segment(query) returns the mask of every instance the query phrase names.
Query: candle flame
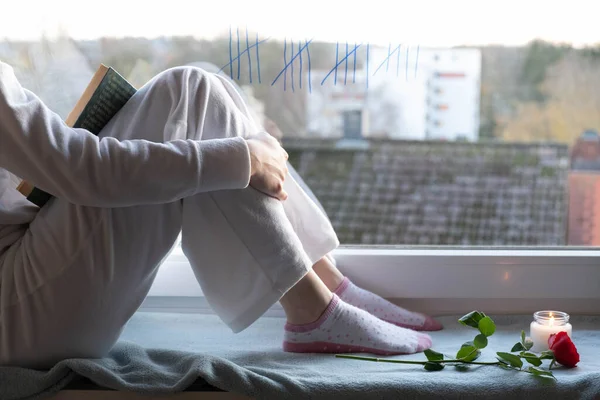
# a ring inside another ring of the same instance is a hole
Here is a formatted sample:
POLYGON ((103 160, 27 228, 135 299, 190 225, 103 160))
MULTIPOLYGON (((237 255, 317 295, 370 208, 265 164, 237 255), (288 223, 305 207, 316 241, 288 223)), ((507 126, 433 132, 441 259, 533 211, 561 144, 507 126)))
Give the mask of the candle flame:
POLYGON ((552 326, 554 325, 554 318, 551 314, 549 325, 552 326))

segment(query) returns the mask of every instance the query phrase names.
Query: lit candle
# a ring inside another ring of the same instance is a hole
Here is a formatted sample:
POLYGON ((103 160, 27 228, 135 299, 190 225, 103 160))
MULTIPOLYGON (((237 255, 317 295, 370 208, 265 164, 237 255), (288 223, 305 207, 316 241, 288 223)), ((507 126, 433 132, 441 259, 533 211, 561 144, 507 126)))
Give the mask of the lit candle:
POLYGON ((530 351, 538 353, 549 349, 548 344, 548 339, 552 333, 553 334, 563 331, 565 331, 570 338, 572 334, 572 326, 569 322, 569 315, 566 313, 558 311, 539 311, 534 313, 534 320, 530 326, 530 336, 533 342, 533 346, 530 351))

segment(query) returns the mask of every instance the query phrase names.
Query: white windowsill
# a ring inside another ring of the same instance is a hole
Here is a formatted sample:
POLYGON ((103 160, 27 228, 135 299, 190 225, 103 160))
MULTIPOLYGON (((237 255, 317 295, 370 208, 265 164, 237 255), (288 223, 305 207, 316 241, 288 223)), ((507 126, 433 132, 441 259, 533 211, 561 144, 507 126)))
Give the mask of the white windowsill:
MULTIPOLYGON (((395 248, 377 248, 343 247, 333 252, 340 270, 360 286, 373 291, 405 307, 434 314, 460 314, 476 308, 489 313, 527 313, 542 309, 559 309, 574 314, 600 314, 600 250, 580 249, 551 249, 395 248)), ((140 311, 203 312, 211 312, 203 297, 190 266, 181 249, 177 247, 159 270, 157 278, 140 311)), ((280 306, 275 305, 267 315, 283 315, 280 306)))

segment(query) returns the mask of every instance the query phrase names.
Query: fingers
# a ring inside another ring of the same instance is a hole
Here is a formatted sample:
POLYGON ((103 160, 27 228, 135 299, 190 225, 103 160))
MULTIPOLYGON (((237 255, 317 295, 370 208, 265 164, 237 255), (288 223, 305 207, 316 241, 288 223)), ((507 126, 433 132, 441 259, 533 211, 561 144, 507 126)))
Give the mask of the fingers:
POLYGON ((284 165, 283 168, 279 169, 276 174, 277 176, 282 182, 285 181, 289 171, 287 167, 287 166, 284 165))
POLYGON ((287 193, 283 188, 283 180, 277 184, 274 191, 273 196, 274 197, 282 201, 284 201, 288 198, 288 194, 287 193))
POLYGON ((271 175, 257 177, 250 179, 250 186, 268 196, 279 200, 283 201, 287 200, 288 196, 287 192, 284 190, 283 183, 284 179, 278 177, 274 174, 269 174, 271 175))
POLYGON ((283 188, 283 183, 289 173, 287 162, 289 155, 274 138, 266 134, 248 140, 251 151, 251 155, 255 153, 255 157, 258 161, 254 163, 256 166, 252 171, 250 185, 266 195, 277 199, 284 202, 288 197, 288 195, 283 188))
MULTIPOLYGON (((282 191, 262 191, 264 194, 270 197, 274 198, 278 200, 283 201, 287 200, 288 196, 287 192, 284 190, 280 190, 282 191)), ((260 188, 259 191, 261 191, 260 188)))

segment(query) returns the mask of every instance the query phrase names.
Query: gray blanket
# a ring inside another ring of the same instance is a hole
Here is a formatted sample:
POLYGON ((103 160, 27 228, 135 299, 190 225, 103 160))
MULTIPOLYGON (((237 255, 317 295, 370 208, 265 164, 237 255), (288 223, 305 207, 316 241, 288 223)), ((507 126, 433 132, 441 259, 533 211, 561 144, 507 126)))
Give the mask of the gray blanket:
MULTIPOLYGON (((60 362, 51 371, 38 371, 15 368, 0 368, 0 399, 28 399, 45 397, 63 388, 77 376, 87 377, 102 387, 153 394, 172 393, 184 390, 198 379, 223 390, 262 398, 341 398, 345 399, 384 398, 427 398, 554 399, 600 399, 600 317, 572 317, 574 341, 582 355, 578 368, 568 370, 560 368, 555 371, 556 382, 542 380, 525 373, 506 371, 494 366, 478 366, 462 372, 452 368, 437 372, 427 372, 417 365, 403 365, 339 359, 331 355, 288 354, 281 351, 283 318, 263 318, 241 334, 233 335, 215 316, 187 314, 137 313, 130 321, 119 342, 107 357, 102 359, 71 359, 60 362)), ((481 360, 494 360, 494 351, 508 351, 517 340, 521 329, 528 329, 531 316, 495 316, 498 330, 483 353, 481 360)), ((473 339, 474 330, 460 326, 456 321, 457 317, 442 317, 446 330, 433 333, 435 350, 453 354, 464 341, 473 339)), ((398 357, 421 360, 424 354, 398 357)))

